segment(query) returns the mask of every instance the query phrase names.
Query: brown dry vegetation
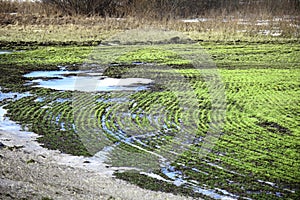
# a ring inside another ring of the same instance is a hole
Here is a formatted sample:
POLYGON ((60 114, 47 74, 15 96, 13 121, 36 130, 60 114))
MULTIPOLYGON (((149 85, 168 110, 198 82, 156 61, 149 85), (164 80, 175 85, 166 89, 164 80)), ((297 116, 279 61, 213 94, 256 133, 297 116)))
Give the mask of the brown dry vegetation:
POLYGON ((74 11, 70 8, 59 7, 58 4, 49 3, 51 0, 40 2, 25 2, 0 0, 0 35, 1 47, 6 42, 16 42, 21 41, 29 42, 46 43, 59 41, 64 42, 86 42, 89 44, 94 41, 96 45, 100 41, 117 32, 136 28, 149 27, 174 30, 183 32, 189 35, 192 39, 199 40, 220 40, 225 41, 248 40, 266 40, 291 39, 295 40, 299 39, 300 26, 298 13, 299 9, 299 5, 295 5, 297 1, 288 0, 283 4, 278 1, 269 1, 265 0, 263 4, 250 4, 246 1, 238 6, 234 6, 225 2, 237 2, 235 1, 222 1, 217 4, 212 1, 175 1, 183 4, 169 3, 172 1, 125 0, 121 1, 117 4, 109 4, 102 13, 82 14, 78 11, 74 11), (192 23, 183 22, 181 19, 190 17, 204 18, 209 20, 192 23), (272 33, 277 33, 279 29, 280 36, 272 37, 272 33), (269 32, 267 36, 262 31, 269 32))
POLYGON ((79 14, 84 15, 99 15, 103 17, 135 17, 163 19, 181 18, 204 16, 210 15, 212 13, 219 13, 230 15, 234 13, 238 13, 243 15, 254 14, 260 15, 265 14, 270 15, 295 15, 299 13, 300 9, 300 0, 259 0, 255 1, 251 0, 172 0, 42 0, 34 2, 30 1, 6 0, 0 0, 1 7, 0 9, 0 13, 9 13, 16 12, 24 14, 37 14, 35 13, 50 15, 58 14, 59 15, 70 15, 74 16, 79 14))

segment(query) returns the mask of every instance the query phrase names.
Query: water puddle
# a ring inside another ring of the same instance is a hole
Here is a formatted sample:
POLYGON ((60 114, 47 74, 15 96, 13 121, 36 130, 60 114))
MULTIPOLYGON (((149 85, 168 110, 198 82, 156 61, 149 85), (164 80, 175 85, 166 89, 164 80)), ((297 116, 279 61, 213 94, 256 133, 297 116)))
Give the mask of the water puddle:
POLYGON ((0 55, 3 54, 8 54, 13 52, 14 51, 8 50, 4 50, 0 49, 0 55))
POLYGON ((182 172, 177 170, 172 166, 171 165, 167 165, 167 166, 162 168, 162 173, 168 177, 169 179, 173 180, 173 184, 177 186, 181 186, 181 185, 187 188, 193 188, 193 190, 194 192, 203 194, 210 197, 214 199, 229 200, 234 200, 239 199, 239 196, 233 194, 225 190, 219 189, 220 188, 210 189, 205 189, 199 186, 199 183, 196 181, 186 179, 182 174, 182 172))
POLYGON ((81 71, 64 71, 60 70, 58 71, 37 71, 29 73, 24 75, 24 77, 33 79, 25 85, 30 85, 34 87, 38 87, 47 88, 58 90, 81 91, 89 92, 100 91, 138 91, 148 89, 149 85, 154 81, 150 79, 138 78, 111 78, 106 76, 102 76, 102 73, 81 71))
MULTIPOLYGON (((20 126, 20 125, 13 121, 9 119, 9 118, 5 116, 7 112, 3 107, 2 105, 0 108, 0 130, 11 131, 24 131, 26 130, 20 126)), ((27 132, 23 132, 25 133, 27 132)))
MULTIPOLYGON (((5 116, 7 112, 3 107, 5 106, 1 106, 0 109, 0 130, 17 131, 23 130, 20 125, 19 126, 16 122, 12 121, 6 117, 5 116)), ((12 92, 6 93, 1 92, 1 86, 0 88, 0 103, 6 102, 9 101, 13 101, 21 99, 21 98, 30 96, 32 95, 28 92, 22 93, 16 93, 12 92)))
POLYGON ((0 129, 5 130, 20 130, 16 123, 12 121, 7 119, 5 116, 7 112, 3 107, 0 107, 0 129))
POLYGON ((31 95, 29 92, 21 93, 12 92, 4 93, 1 91, 1 86, 0 88, 0 104, 2 101, 9 100, 18 100, 24 97, 27 97, 31 95))

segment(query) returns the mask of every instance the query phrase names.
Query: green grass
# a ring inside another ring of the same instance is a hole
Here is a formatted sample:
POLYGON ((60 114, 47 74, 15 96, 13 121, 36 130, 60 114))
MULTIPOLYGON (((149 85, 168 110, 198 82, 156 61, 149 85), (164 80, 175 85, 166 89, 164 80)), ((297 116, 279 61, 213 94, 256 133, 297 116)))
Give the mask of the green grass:
MULTIPOLYGON (((190 152, 186 153, 179 162, 183 162, 188 169, 177 167, 183 171, 185 175, 204 184, 209 183, 215 187, 222 187, 234 193, 237 189, 242 196, 248 196, 256 199, 273 198, 277 197, 273 194, 267 195, 268 191, 272 191, 275 189, 265 184, 258 184, 256 180, 266 180, 278 184, 282 193, 287 194, 283 189, 288 182, 291 188, 297 188, 299 184, 300 175, 297 169, 300 167, 299 153, 298 149, 300 132, 298 125, 300 120, 297 105, 299 105, 299 81, 300 69, 269 69, 241 69, 229 70, 225 69, 219 70, 226 87, 227 108, 226 113, 226 121, 222 135, 213 150, 204 160, 197 158, 198 146, 192 147, 190 152), (190 169, 194 167, 209 174, 200 176, 199 173, 193 173, 190 169), (246 193, 252 190, 261 192, 267 196, 262 196, 246 193), (243 184, 243 190, 234 186, 243 184), (213 163, 218 166, 210 166, 208 162, 213 163), (228 182, 234 182, 229 185, 228 182), (238 174, 230 172, 233 171, 238 174)), ((291 198, 295 198, 299 194, 294 194, 290 193, 291 198)))
MULTIPOLYGON (((114 166, 139 166, 147 168, 147 164, 158 158, 144 151, 151 151, 164 155, 169 154, 169 145, 180 131, 181 121, 195 120, 196 124, 187 124, 186 133, 198 137, 206 135, 213 117, 212 112, 213 107, 207 87, 208 82, 203 78, 203 74, 210 75, 206 65, 194 66, 186 60, 192 55, 198 55, 203 64, 207 55, 211 56, 217 68, 213 72, 220 77, 225 89, 226 118, 220 137, 209 154, 202 158, 200 153, 201 141, 194 142, 180 154, 172 164, 189 181, 195 180, 198 186, 211 190, 219 188, 240 196, 255 199, 295 199, 299 198, 300 162, 299 157, 300 131, 299 127, 300 115, 299 107, 300 43, 254 43, 240 42, 234 44, 214 43, 163 45, 132 48, 124 46, 92 47, 69 46, 65 47, 37 47, 33 49, 0 56, 0 66, 3 74, 0 78, 0 85, 3 91, 30 91, 32 95, 15 101, 1 102, 8 111, 8 116, 19 123, 42 136, 39 140, 47 148, 58 149, 63 152, 88 156, 109 145, 118 146, 110 152, 110 163, 114 166), (54 69, 56 65, 79 65, 84 62, 100 62, 106 63, 113 62, 123 64, 115 66, 107 66, 106 74, 110 76, 126 75, 134 72, 138 75, 142 74, 138 65, 129 65, 133 62, 142 62, 159 64, 166 68, 156 68, 148 64, 147 73, 166 78, 164 84, 152 86, 150 90, 131 94, 114 92, 106 92, 95 94, 91 104, 87 104, 90 94, 80 93, 76 96, 75 107, 71 102, 73 92, 63 92, 46 89, 33 89, 24 85, 26 80, 21 75, 31 70, 54 69), (197 109, 190 113, 184 112, 182 106, 194 103, 189 97, 190 91, 179 91, 175 93, 171 90, 181 86, 188 83, 193 89, 197 109), (137 140, 132 140, 130 144, 120 141, 147 131, 157 133, 137 140), (171 80, 177 75, 183 77, 176 86, 171 80), (175 98, 179 95, 186 96, 182 100, 175 98), (142 146, 144 150, 133 147, 132 145, 142 146), (62 103, 56 99, 70 99, 62 103), (139 157, 145 163, 137 163, 139 157), (39 96, 43 101, 36 101, 39 96), (269 182, 276 184, 274 187, 269 182)), ((116 176, 149 189, 159 190, 160 181, 129 172, 122 174, 116 176)), ((174 188, 166 183, 166 191, 187 194, 191 192, 188 187, 174 188)), ((163 178, 170 179, 157 170, 157 166, 152 166, 163 178)))
POLYGON ((216 44, 208 43, 203 43, 202 46, 213 58, 219 68, 225 67, 227 68, 239 68, 243 67, 247 68, 255 68, 259 67, 266 68, 283 68, 285 69, 294 67, 299 68, 299 57, 300 53, 299 48, 299 44, 295 43, 289 43, 283 44, 279 43, 271 44, 266 44, 241 42, 233 45, 216 44))
POLYGON ((67 64, 69 65, 74 64, 83 63, 93 49, 93 47, 80 47, 76 46, 58 47, 45 47, 38 46, 34 47, 30 47, 33 49, 29 49, 18 51, 13 52, 15 53, 9 54, 5 54, 1 55, 1 59, 0 64, 19 66, 21 66, 21 71, 24 65, 35 66, 54 66, 67 64))
POLYGON ((264 68, 268 67, 273 68, 278 66, 279 68, 298 67, 299 57, 298 59, 300 43, 272 44, 266 44, 242 42, 234 44, 212 43, 203 42, 198 44, 190 45, 158 45, 154 47, 144 47, 134 48, 130 51, 122 55, 119 52, 123 49, 127 50, 129 47, 123 46, 119 47, 86 47, 82 46, 52 47, 36 47, 33 49, 29 49, 22 51, 17 51, 12 54, 5 54, 1 55, 0 64, 11 64, 19 66, 24 65, 50 65, 77 64, 85 62, 92 62, 92 59, 88 56, 95 56, 95 61, 96 63, 98 58, 101 62, 104 58, 113 62, 122 62, 126 63, 137 62, 144 62, 175 65, 183 65, 189 62, 181 58, 177 55, 188 55, 192 52, 192 53, 207 54, 211 56, 219 68, 223 67, 230 68, 236 67, 240 68, 244 66, 245 68, 262 66, 264 68), (175 54, 172 49, 178 51, 175 54), (190 51, 185 51, 186 48, 190 51))
POLYGON ((117 59, 117 63, 118 62, 132 63, 134 61, 152 63, 163 64, 182 65, 191 63, 187 60, 181 58, 174 52, 170 50, 165 50, 162 48, 152 48, 146 47, 148 48, 140 49, 127 53, 121 56, 117 59))

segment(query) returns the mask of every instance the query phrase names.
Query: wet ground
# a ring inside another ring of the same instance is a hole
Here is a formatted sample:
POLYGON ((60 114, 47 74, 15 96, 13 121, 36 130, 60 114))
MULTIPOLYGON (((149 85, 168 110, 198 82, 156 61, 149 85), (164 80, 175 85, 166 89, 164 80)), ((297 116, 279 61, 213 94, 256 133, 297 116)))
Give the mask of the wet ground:
POLYGON ((14 52, 9 50, 4 50, 0 49, 0 54, 6 54, 14 52))
MULTIPOLYGON (((217 78, 220 74, 204 69, 196 69, 189 66, 181 67, 160 66, 136 61, 127 68, 122 65, 116 65, 125 71, 115 72, 113 64, 105 69, 84 69, 73 70, 67 66, 59 66, 55 70, 47 71, 41 67, 37 70, 32 69, 19 73, 18 68, 3 65, 2 71, 14 76, 1 76, 0 101, 0 129, 16 132, 15 138, 12 134, 10 142, 20 138, 26 142, 33 138, 46 148, 73 155, 64 156, 55 161, 65 165, 89 167, 93 170, 99 170, 110 175, 114 175, 144 188, 188 195, 196 198, 200 197, 218 199, 237 199, 241 198, 254 199, 258 196, 265 198, 280 199, 297 196, 295 179, 291 177, 295 170, 293 154, 274 147, 294 143, 293 134, 297 134, 297 129, 294 125, 297 118, 294 108, 298 101, 295 94, 298 69, 293 61, 288 70, 279 68, 258 67, 228 70, 222 68, 222 85, 217 78), (227 102, 221 92, 211 92, 210 88, 222 91, 222 86, 226 88, 227 102), (225 107, 226 109, 226 125, 223 124, 223 113, 225 107), (290 107, 278 106, 279 103, 290 107), (275 121, 274 116, 281 120, 275 121), (214 144, 214 138, 219 139, 214 144)), ((36 143, 30 147, 30 143, 25 142, 28 148, 34 151, 42 148, 36 143)), ((294 153, 293 145, 285 148, 294 153)))
MULTIPOLYGON (((83 138, 85 133, 81 128, 86 128, 90 130, 89 135, 92 137, 102 132, 103 136, 98 136, 105 140, 110 139, 112 136, 116 142, 99 142, 96 146, 96 150, 86 146, 87 143, 82 139, 81 140, 89 152, 94 152, 91 157, 82 157, 63 155, 56 162, 74 167, 79 166, 106 174, 112 175, 114 173, 134 169, 149 177, 172 184, 176 187, 188 188, 188 190, 216 199, 222 199, 236 196, 227 192, 226 195, 219 194, 214 190, 210 190, 199 187, 196 183, 185 178, 180 170, 176 170, 167 160, 163 156, 151 151, 152 146, 149 142, 149 139, 157 140, 156 137, 164 140, 164 135, 172 132, 170 125, 162 121, 161 114, 157 113, 152 116, 132 111, 128 108, 132 97, 140 92, 151 92, 151 88, 156 82, 148 78, 112 78, 104 76, 102 73, 93 71, 70 71, 61 66, 60 70, 54 71, 35 71, 22 75, 26 80, 22 87, 31 88, 51 89, 51 93, 40 95, 30 92, 21 93, 13 92, 1 92, 1 102, 16 102, 28 99, 38 105, 37 109, 42 110, 48 110, 46 115, 54 119, 54 123, 60 127, 60 131, 67 132, 73 130, 83 138), (88 124, 82 125, 80 121, 69 125, 71 118, 67 119, 59 113, 53 113, 57 106, 69 105, 73 102, 73 110, 79 109, 79 115, 84 114, 88 111, 86 107, 101 105, 106 105, 101 118, 101 127, 88 124), (120 159, 113 158, 115 154, 129 153, 123 150, 122 144, 128 145, 131 148, 136 148, 149 153, 153 156, 163 160, 160 161, 155 158, 151 161, 144 160, 144 153, 133 154, 129 157, 124 157, 120 159), (155 129, 146 126, 136 133, 134 130, 138 124, 126 121, 128 119, 135 120, 140 117, 142 118, 146 117, 151 126, 157 127, 161 126, 162 130, 156 133, 155 129), (92 98, 94 102, 91 106, 87 103, 76 107, 77 100, 73 98, 83 98, 88 102, 91 97, 90 92, 95 94, 98 98, 92 98), (118 123, 114 122, 108 114, 112 112, 120 119, 118 123), (63 93, 77 91, 71 96, 67 97, 63 97, 63 93), (161 174, 149 171, 161 169, 161 174), (139 161, 134 164, 130 163, 132 159, 139 161), (112 129, 110 125, 115 125, 119 129, 112 129), (147 162, 152 165, 151 162, 154 162, 154 166, 147 166, 147 162), (90 95, 82 95, 82 92, 86 93, 90 95), (102 166, 106 166, 104 165, 113 167, 106 168, 102 166), (146 161, 146 168, 144 169, 146 161)), ((0 109, 0 129, 8 131, 14 131, 15 136, 11 135, 11 145, 20 138, 27 144, 26 150, 35 151, 45 150, 36 143, 31 141, 39 138, 39 136, 29 131, 36 132, 30 124, 29 127, 21 122, 16 123, 7 116, 7 111, 3 105, 0 109)), ((54 148, 51 146, 45 146, 49 148, 54 148)), ((49 122, 53 123, 51 119, 49 122)))
POLYGON ((147 89, 147 85, 151 84, 153 81, 149 79, 137 78, 127 78, 123 79, 113 78, 108 77, 96 72, 90 71, 71 71, 62 70, 58 71, 35 71, 24 75, 24 77, 33 79, 26 84, 29 86, 48 88, 57 90, 78 91, 94 92, 105 91, 120 91, 133 90, 137 91, 147 89))

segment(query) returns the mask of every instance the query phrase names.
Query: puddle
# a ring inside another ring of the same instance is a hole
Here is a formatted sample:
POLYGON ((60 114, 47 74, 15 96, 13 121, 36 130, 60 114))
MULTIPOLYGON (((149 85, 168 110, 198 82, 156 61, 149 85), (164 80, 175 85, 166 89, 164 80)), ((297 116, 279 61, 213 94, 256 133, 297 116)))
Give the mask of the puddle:
POLYGON ((20 125, 6 117, 5 116, 7 112, 3 107, 4 106, 0 107, 0 130, 11 131, 19 131, 23 130, 24 131, 20 125))
MULTIPOLYGON (((22 130, 21 126, 19 125, 15 122, 10 120, 9 118, 5 117, 5 116, 7 112, 3 107, 5 106, 1 106, 0 109, 0 130, 17 131, 22 130)), ((27 97, 32 95, 28 92, 24 93, 13 93, 15 92, 3 93, 1 91, 1 86, 0 89, 0 103, 7 100, 18 100, 24 97, 27 97)))
POLYGON ((183 176, 181 171, 176 170, 173 166, 169 165, 166 165, 168 166, 162 168, 162 173, 168 177, 169 179, 173 180, 173 184, 177 186, 181 186, 182 185, 187 188, 193 188, 193 191, 197 193, 200 193, 210 197, 214 199, 229 200, 234 200, 239 199, 239 196, 233 194, 225 190, 219 189, 220 188, 210 189, 206 189, 199 187, 198 183, 196 181, 188 180, 184 177, 183 176), (219 193, 216 192, 218 191, 219 193), (218 194, 221 193, 223 194, 218 194))
POLYGON ((60 71, 34 71, 24 75, 24 77, 31 78, 63 78, 67 75, 81 73, 79 72, 75 72, 59 70, 60 71))
POLYGON ((54 102, 63 103, 70 101, 71 101, 71 99, 65 98, 58 98, 57 100, 56 98, 54 102))
POLYGON ((24 75, 24 77, 34 79, 29 82, 25 84, 34 87, 40 87, 53 89, 58 90, 81 91, 93 92, 96 91, 125 91, 123 90, 138 91, 148 89, 149 85, 154 81, 150 79, 138 78, 111 78, 104 76, 100 73, 87 72, 81 71, 36 71, 24 75))
POLYGON ((15 92, 3 93, 1 91, 1 86, 0 89, 0 102, 4 101, 5 100, 11 99, 14 100, 18 100, 24 97, 27 97, 31 95, 29 92, 21 93, 13 93, 15 92))
POLYGON ((8 50, 4 50, 0 49, 0 55, 3 54, 8 54, 13 52, 14 51, 8 50))

